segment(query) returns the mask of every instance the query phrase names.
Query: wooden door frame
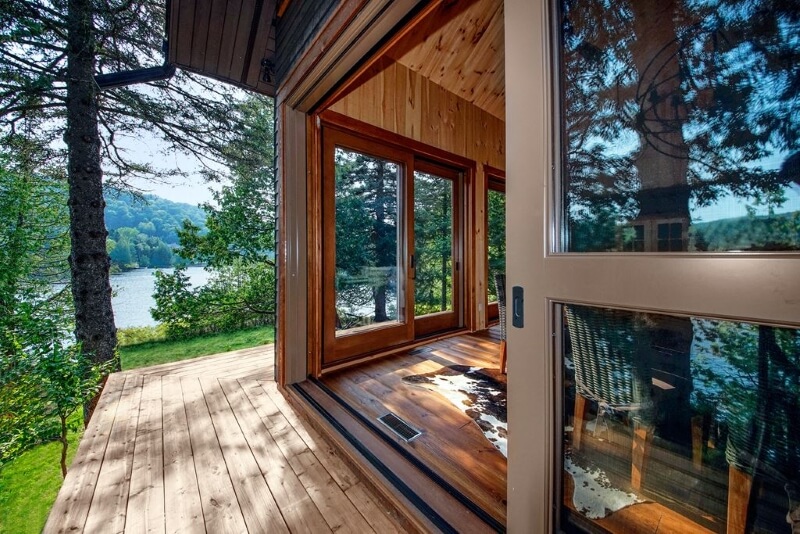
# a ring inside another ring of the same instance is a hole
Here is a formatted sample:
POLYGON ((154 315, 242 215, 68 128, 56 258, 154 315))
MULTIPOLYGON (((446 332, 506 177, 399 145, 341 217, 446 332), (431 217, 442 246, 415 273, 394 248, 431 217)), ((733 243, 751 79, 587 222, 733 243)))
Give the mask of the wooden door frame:
MULTIPOLYGON (((380 155, 370 148, 382 144, 388 151, 395 150, 408 154, 412 159, 409 168, 413 173, 414 161, 423 160, 460 173, 462 213, 458 213, 463 226, 459 251, 463 260, 462 270, 463 288, 460 302, 462 311, 457 328, 473 328, 475 318, 470 311, 473 306, 474 298, 467 282, 473 278, 475 245, 474 238, 474 192, 470 193, 476 171, 476 163, 468 159, 373 126, 329 110, 324 110, 312 116, 308 124, 313 130, 309 135, 315 147, 314 157, 309 160, 309 193, 310 211, 313 215, 309 231, 313 243, 309 260, 309 298, 312 302, 309 313, 316 309, 317 321, 311 321, 318 334, 319 344, 317 351, 311 339, 308 366, 314 376, 320 376, 326 368, 339 368, 343 365, 354 364, 369 356, 418 341, 419 337, 412 336, 406 343, 360 345, 359 355, 347 353, 335 362, 323 364, 325 353, 336 353, 328 324, 335 324, 335 318, 325 306, 325 276, 326 251, 324 245, 327 241, 323 208, 329 194, 324 193, 323 167, 324 163, 323 131, 340 131, 369 153, 380 155)), ((428 335, 434 335, 442 333, 433 328, 428 335)), ((413 227, 410 235, 413 240, 413 227)))
POLYGON ((368 353, 413 341, 413 287, 407 284, 410 251, 413 241, 413 229, 409 214, 409 186, 414 166, 413 155, 398 148, 377 143, 333 126, 326 126, 322 131, 322 229, 323 245, 322 250, 323 342, 322 365, 326 367, 368 353), (335 180, 330 179, 335 175, 334 151, 337 146, 397 163, 400 170, 397 204, 398 218, 398 299, 402 296, 404 300, 403 310, 398 310, 398 321, 366 328, 354 329, 350 332, 336 335, 336 298, 333 283, 336 267, 335 244, 335 180))

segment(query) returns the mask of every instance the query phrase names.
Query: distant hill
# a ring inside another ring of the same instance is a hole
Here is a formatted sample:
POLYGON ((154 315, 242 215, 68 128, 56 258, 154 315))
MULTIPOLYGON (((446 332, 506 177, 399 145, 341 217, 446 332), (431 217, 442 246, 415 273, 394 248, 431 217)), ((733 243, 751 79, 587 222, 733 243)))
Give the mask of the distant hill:
POLYGON ((114 268, 127 269, 142 267, 168 267, 174 265, 176 258, 172 250, 178 246, 177 230, 181 228, 183 221, 187 219, 200 228, 205 228, 205 211, 194 205, 173 202, 154 195, 145 195, 140 199, 129 193, 106 193, 106 226, 109 232, 108 251, 114 268))
POLYGON ((692 228, 698 248, 711 251, 746 250, 797 250, 800 246, 800 213, 795 212, 768 216, 730 218, 707 222, 693 223, 692 228))
POLYGON ((170 245, 178 245, 177 231, 182 225, 183 220, 188 219, 198 226, 204 229, 205 219, 205 212, 195 205, 173 202, 155 195, 144 195, 144 201, 135 198, 131 193, 106 193, 106 207, 105 212, 106 226, 109 231, 124 227, 136 228, 141 224, 147 225, 152 224, 152 229, 146 226, 141 231, 159 239, 170 245))

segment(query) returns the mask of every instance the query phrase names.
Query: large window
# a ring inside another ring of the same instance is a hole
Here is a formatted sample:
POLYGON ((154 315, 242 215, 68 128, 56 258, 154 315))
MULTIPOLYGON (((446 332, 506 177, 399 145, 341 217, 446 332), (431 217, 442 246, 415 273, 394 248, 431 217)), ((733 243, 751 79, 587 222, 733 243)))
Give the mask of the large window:
POLYGON ((565 304, 563 355, 563 423, 562 520, 565 527, 593 524, 616 533, 644 527, 656 516, 670 532, 792 532, 800 528, 800 331, 757 324, 579 306, 565 304))
MULTIPOLYGON (((708 252, 800 252, 800 20, 796 6, 781 6, 761 0, 685 1, 628 0, 614 3, 581 0, 560 2, 559 43, 561 172, 554 247, 557 252, 703 253, 708 252)), ((679 286, 661 282, 657 273, 664 256, 591 259, 590 282, 575 291, 576 302, 618 302, 618 307, 558 305, 555 324, 563 324, 559 358, 563 389, 559 391, 562 435, 560 517, 563 526, 621 532, 643 529, 657 516, 667 530, 682 532, 774 532, 800 530, 800 339, 798 330, 767 325, 769 293, 756 294, 751 309, 740 306, 733 317, 754 318, 724 321, 708 318, 697 310, 719 307, 729 292, 751 290, 757 283, 770 284, 753 269, 736 263, 745 258, 727 258, 731 275, 675 255, 672 270, 692 279, 679 286), (635 312, 617 308, 637 308, 646 300, 654 310, 680 310, 681 314, 635 312), (701 277, 716 288, 716 293, 702 289, 701 277), (692 297, 704 290, 707 302, 692 297)), ((564 273, 578 266, 578 254, 562 257, 564 273)), ((551 274, 548 283, 567 281, 569 274, 551 274)), ((762 253, 762 268, 773 267, 762 253)))
POLYGON ((562 167, 562 219, 567 230, 558 248, 568 252, 615 252, 800 251, 800 20, 796 3, 775 3, 764 0, 666 1, 631 0, 611 3, 590 0, 561 3, 560 44, 562 167))
MULTIPOLYGON (((500 171, 489 170, 488 174, 487 207, 487 255, 488 273, 487 290, 489 303, 497 303, 497 294, 495 282, 495 274, 505 274, 506 268, 506 217, 505 178, 500 171)), ((498 317, 495 309, 493 314, 490 308, 489 318, 498 317)))
POLYGON ((324 365, 373 353, 428 335, 463 325, 463 219, 461 174, 458 169, 417 157, 411 151, 332 128, 323 130, 323 311, 324 365))

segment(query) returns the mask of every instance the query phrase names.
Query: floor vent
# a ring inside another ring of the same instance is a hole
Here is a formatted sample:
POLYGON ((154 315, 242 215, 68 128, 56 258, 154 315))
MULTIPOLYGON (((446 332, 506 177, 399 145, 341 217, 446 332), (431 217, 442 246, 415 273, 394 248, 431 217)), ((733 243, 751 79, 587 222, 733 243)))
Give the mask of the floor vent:
POLYGON ((393 432, 406 442, 410 442, 421 434, 421 432, 412 427, 402 419, 393 413, 388 413, 378 418, 378 420, 386 426, 393 432))

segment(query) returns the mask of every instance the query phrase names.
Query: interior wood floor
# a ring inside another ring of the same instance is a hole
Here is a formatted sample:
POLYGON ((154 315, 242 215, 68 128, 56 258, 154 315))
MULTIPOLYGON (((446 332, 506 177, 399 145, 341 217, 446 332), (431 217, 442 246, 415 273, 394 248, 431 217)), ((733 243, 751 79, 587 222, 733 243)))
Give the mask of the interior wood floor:
POLYGON ((119 373, 110 376, 43 532, 168 532, 173 533, 270 532, 403 532, 402 524, 352 471, 321 436, 298 417, 271 379, 275 348, 269 346, 119 373))
POLYGON ((449 365, 463 365, 497 369, 499 365, 499 334, 493 329, 481 333, 460 335, 432 342, 427 345, 361 364, 352 368, 326 375, 321 380, 326 386, 372 421, 388 412, 393 412, 424 433, 408 444, 387 430, 385 435, 405 448, 502 524, 506 523, 506 492, 507 460, 487 439, 473 420, 440 394, 421 386, 407 383, 402 380, 405 376, 428 373, 449 365))

